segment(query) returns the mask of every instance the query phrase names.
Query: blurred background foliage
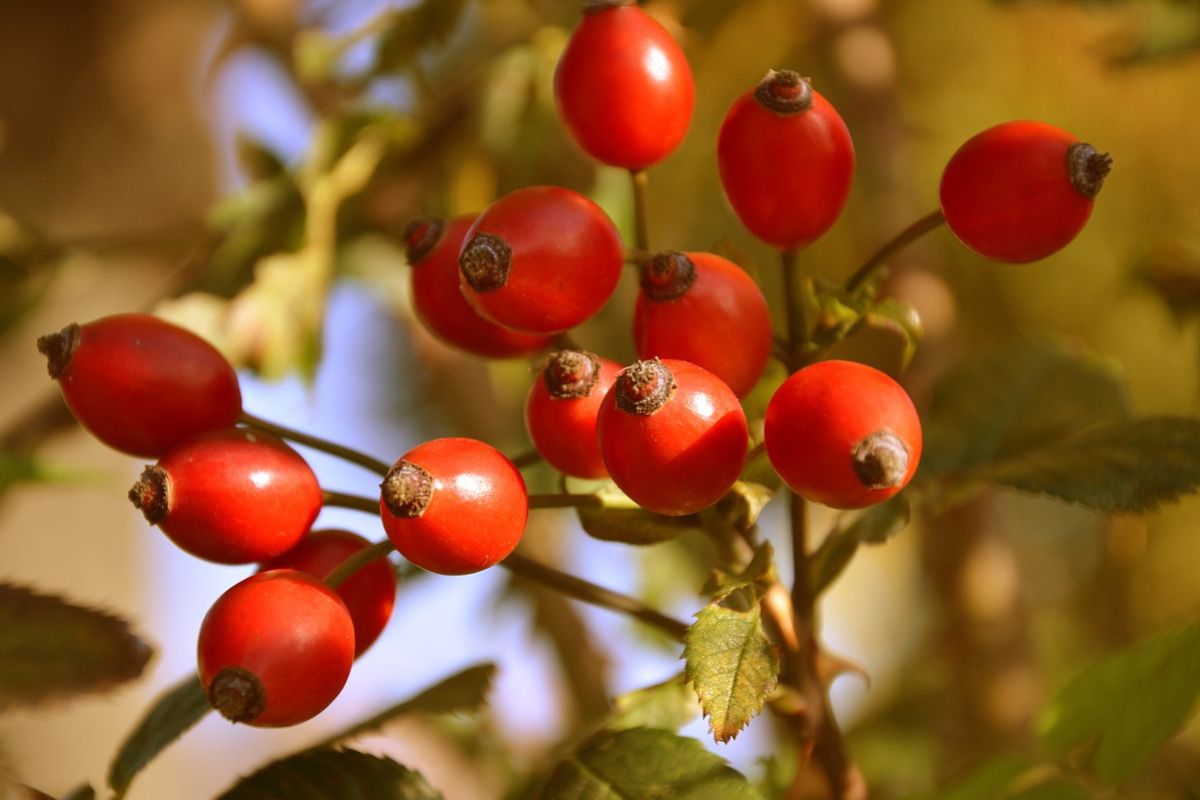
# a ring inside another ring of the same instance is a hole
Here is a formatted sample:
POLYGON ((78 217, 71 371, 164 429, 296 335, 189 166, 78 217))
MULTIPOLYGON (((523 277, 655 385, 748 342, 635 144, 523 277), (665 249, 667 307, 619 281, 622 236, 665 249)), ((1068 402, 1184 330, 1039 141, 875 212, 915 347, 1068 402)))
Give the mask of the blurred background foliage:
MULTIPOLYGON (((320 369, 327 297, 343 281, 364 287, 394 315, 406 365, 378 364, 378 401, 419 430, 481 437, 511 452, 525 447, 520 411, 529 377, 528 362, 487 363, 435 342, 412 318, 400 232, 412 216, 474 213, 508 190, 551 182, 587 193, 603 205, 629 240, 632 202, 626 174, 594 165, 567 140, 554 111, 551 76, 580 4, 547 0, 176 0, 45 1, 0 3, 0 338, 8 390, 0 420, 0 490, 61 473, 34 455, 54 432, 72 423, 30 353, 32 337, 75 313, 151 308, 208 336, 240 365, 271 379, 320 369), (304 136, 299 142, 216 124, 231 70, 250 57, 274 75, 304 136)), ((771 68, 797 68, 839 108, 853 135, 859 162, 849 208, 827 237, 800 255, 804 268, 838 282, 897 231, 936 206, 940 169, 962 140, 1001 120, 1035 117, 1065 128, 1114 155, 1116 164, 1086 230, 1074 244, 1044 262, 1019 267, 986 263, 941 229, 897 256, 882 289, 916 309, 924 336, 904 380, 924 412, 936 382, 965 360, 1030 337, 1048 337, 1120 378, 1122 396, 1094 401, 1150 414, 1197 415, 1200 352, 1200 2, 1177 0, 1059 2, 960 0, 653 0, 643 4, 684 44, 698 86, 695 119, 680 150, 650 172, 650 237, 654 248, 717 249, 746 266, 780 310, 777 256, 740 228, 720 192, 714 157, 717 129, 730 102, 771 68)), ((836 612, 866 619, 895 602, 912 623, 914 645, 893 658, 848 732, 852 750, 878 798, 927 795, 983 768, 982 794, 965 787, 956 797, 1018 796, 1051 698, 1083 664, 1159 630, 1200 618, 1200 502, 1188 498, 1148 515, 1107 517, 998 488, 916 524, 884 547, 911 550, 919 583, 909 597, 890 598, 883 583, 859 582, 836 612)), ((606 708, 604 642, 592 640, 570 603, 518 583, 512 591, 530 598, 566 675, 570 713, 587 717, 606 708)), ((1123 797, 1182 797, 1200 793, 1200 729, 1194 725, 1133 774, 1120 774, 1123 797)), ((629 329, 637 280, 629 273, 605 311, 574 333, 582 345, 626 363, 634 356, 629 329)), ((706 561, 677 542, 655 547, 640 593, 652 602, 700 587, 706 561)), ((892 327, 867 327, 833 351, 897 372, 907 340, 892 327)), ((532 484, 552 490, 552 475, 542 472, 532 484)), ((756 771, 768 787, 777 764, 756 771)), ((1067 762, 1080 739, 1064 737, 1067 762)))

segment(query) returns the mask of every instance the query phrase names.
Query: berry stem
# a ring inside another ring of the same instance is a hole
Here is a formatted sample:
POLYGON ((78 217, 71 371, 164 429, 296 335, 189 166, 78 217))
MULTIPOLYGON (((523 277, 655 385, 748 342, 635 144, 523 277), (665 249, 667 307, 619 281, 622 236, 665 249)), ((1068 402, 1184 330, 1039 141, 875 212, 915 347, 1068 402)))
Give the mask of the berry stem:
POLYGON ((395 546, 390 539, 384 539, 360 550, 347 558, 325 577, 325 583, 331 588, 336 589, 346 580, 361 568, 378 559, 386 556, 395 550, 395 546))
POLYGON ((510 461, 520 470, 534 465, 542 461, 542 455, 535 449, 529 449, 510 458, 510 461))
POLYGON ((380 515, 380 502, 374 499, 338 492, 322 491, 323 506, 345 508, 375 515, 380 515))
POLYGON ((682 640, 688 629, 688 625, 649 607, 635 599, 542 564, 517 553, 513 553, 499 564, 516 575, 548 587, 577 600, 626 614, 664 632, 674 639, 682 640))
POLYGON ((330 454, 385 476, 392 466, 359 451, 307 434, 279 425, 243 412, 238 420, 241 424, 314 449, 330 454))
POLYGON ((854 293, 869 280, 877 269, 895 254, 916 240, 937 228, 946 221, 940 207, 917 220, 884 245, 855 271, 845 284, 846 292, 854 293))
POLYGON ((796 249, 781 251, 781 263, 785 300, 785 315, 787 334, 787 358, 786 365, 790 374, 795 372, 800 366, 808 335, 805 302, 804 297, 807 293, 803 284, 810 282, 811 278, 800 274, 796 249))
POLYGON ((528 496, 529 509, 548 508, 603 508, 605 504, 600 496, 593 494, 580 494, 561 493, 557 494, 532 494, 528 496))
POLYGON ((644 169, 630 170, 632 182, 634 206, 635 240, 636 251, 650 252, 648 229, 648 218, 646 200, 646 191, 648 184, 648 176, 644 169))

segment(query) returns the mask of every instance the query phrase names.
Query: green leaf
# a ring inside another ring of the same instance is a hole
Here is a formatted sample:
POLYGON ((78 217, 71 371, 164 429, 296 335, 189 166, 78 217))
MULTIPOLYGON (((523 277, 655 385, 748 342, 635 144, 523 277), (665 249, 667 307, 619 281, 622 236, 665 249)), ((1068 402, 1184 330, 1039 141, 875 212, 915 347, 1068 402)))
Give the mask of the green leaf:
POLYGON ((420 51, 431 40, 443 45, 454 30, 466 4, 465 0, 426 0, 407 9, 393 13, 380 37, 373 71, 377 73, 398 71, 409 67, 420 51))
POLYGON ((1200 623, 1194 623, 1159 635, 1116 654, 1108 655, 1086 668, 1057 695, 1042 721, 1042 740, 1059 757, 1086 747, 1090 748, 1090 769, 1105 783, 1116 784, 1137 774, 1169 740, 1179 732, 1193 713, 1200 691, 1200 623))
POLYGON ((412 713, 441 714, 473 711, 484 705, 496 671, 496 665, 489 663, 472 666, 457 673, 403 701, 326 739, 318 747, 328 746, 377 729, 393 719, 412 713))
POLYGON ((198 676, 189 676, 160 696, 127 738, 115 756, 108 773, 108 784, 119 796, 125 792, 136 775, 163 750, 202 719, 212 709, 198 676))
POLYGON ((130 631, 128 623, 107 613, 74 605, 60 599, 8 584, 0 584, 0 710, 17 706, 27 706, 83 693, 100 692, 139 677, 152 654, 151 648, 130 631))
POLYGON ((723 524, 744 532, 750 530, 756 523, 763 510, 773 497, 778 487, 739 480, 716 505, 714 509, 723 524))
MULTIPOLYGON (((693 515, 675 517, 656 514, 643 510, 609 481, 595 488, 594 492, 603 499, 604 508, 578 508, 578 515, 581 526, 591 537, 602 540, 642 546, 656 544, 676 538, 687 531, 696 529, 698 525, 697 518, 693 515)), ((563 485, 569 488, 573 484, 569 481, 563 485)))
POLYGON ((1025 491, 1044 494, 1101 511, 1145 512, 1200 488, 1200 420, 1177 418, 1150 418, 1103 425, 977 471, 979 476, 1025 491))
POLYGON ((575 754, 557 766, 537 796, 543 800, 646 800, 656 797, 665 800, 761 800, 761 796, 750 785, 742 775, 727 765, 721 758, 706 751, 700 742, 665 731, 640 728, 612 733, 606 732, 593 737, 575 754))
POLYGON ((614 700, 615 712, 605 725, 605 730, 616 731, 637 728, 650 728, 676 731, 701 714, 696 695, 682 674, 667 681, 619 696, 614 700))
POLYGON ((96 794, 94 789, 88 784, 85 784, 63 796, 61 800, 95 800, 96 794))
POLYGON ((702 593, 710 596, 712 600, 731 608, 749 608, 756 605, 776 579, 773 546, 769 541, 763 541, 755 547, 750 562, 736 574, 731 575, 721 572, 716 572, 702 589, 702 593), (743 594, 732 602, 724 602, 736 592, 743 594))
POLYGON ((439 800, 443 796, 430 786, 421 775, 386 757, 378 757, 351 750, 322 749, 305 752, 273 763, 243 780, 220 796, 219 800, 395 800, 439 800))
POLYGON ((0 494, 17 484, 30 483, 64 482, 74 480, 83 480, 86 476, 82 474, 50 466, 29 454, 0 451, 0 494))
POLYGON ((1018 778, 1029 770, 1032 765, 1028 759, 1021 757, 1006 755, 984 764, 951 789, 945 790, 935 795, 936 800, 995 800, 1004 797, 1007 788, 1018 778))
POLYGON ((848 525, 843 522, 850 515, 843 515, 810 559, 811 579, 814 595, 818 595, 830 586, 841 574, 848 565, 861 544, 876 544, 884 542, 905 529, 910 522, 910 507, 904 495, 900 494, 853 517, 848 525))
POLYGON ((979 356, 955 368, 935 387, 932 407, 923 420, 925 444, 918 480, 946 474, 966 474, 985 464, 1012 459, 1095 425, 1130 418, 1132 414, 1124 383, 1111 367, 1094 358, 1073 351, 1052 340, 1025 341, 979 356))
POLYGON ((711 731, 716 741, 725 742, 735 737, 748 722, 761 711, 764 701, 777 685, 780 663, 778 649, 766 638, 757 604, 747 611, 739 611, 712 604, 698 612, 685 637, 684 659, 686 663, 685 676, 692 682, 705 714, 709 717, 711 731))

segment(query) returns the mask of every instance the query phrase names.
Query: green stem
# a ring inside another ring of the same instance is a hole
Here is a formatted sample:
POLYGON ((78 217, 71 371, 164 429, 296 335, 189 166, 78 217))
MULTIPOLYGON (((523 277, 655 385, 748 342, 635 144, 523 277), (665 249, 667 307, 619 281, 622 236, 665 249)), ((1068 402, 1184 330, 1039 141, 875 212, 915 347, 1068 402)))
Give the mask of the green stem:
POLYGON ((542 461, 542 455, 535 449, 531 449, 513 456, 510 460, 518 469, 523 469, 536 464, 542 461))
POLYGON ((811 588, 811 568, 808 550, 807 502, 799 495, 791 493, 789 507, 794 578, 791 593, 792 602, 800 631, 813 631, 814 622, 813 613, 813 598, 811 588))
POLYGON ((648 184, 648 177, 645 170, 631 170, 634 206, 635 240, 636 250, 645 253, 650 253, 648 227, 648 217, 646 199, 646 191, 648 184))
POLYGON ((385 557, 396 549, 390 539, 384 539, 365 548, 353 554, 340 563, 325 579, 325 583, 332 588, 337 588, 360 568, 380 558, 385 557))
POLYGON ((649 607, 635 599, 542 564, 517 553, 512 553, 500 564, 517 575, 533 582, 541 584, 580 601, 626 614, 662 631, 677 640, 682 640, 688 629, 688 625, 649 607))
POLYGON ((375 515, 380 515, 380 501, 365 497, 357 496, 339 492, 323 491, 323 505, 330 507, 337 507, 360 511, 375 515))
POLYGON ((845 284, 846 291, 853 293, 871 278, 876 269, 909 244, 942 225, 946 220, 940 208, 917 220, 884 245, 852 274, 845 284))
POLYGON ((808 336, 804 284, 812 279, 800 274, 796 250, 786 250, 781 252, 781 263, 785 300, 785 315, 787 334, 787 365, 790 374, 799 368, 808 336))
POLYGON ((362 452, 307 434, 279 425, 243 412, 238 420, 242 424, 269 433, 280 438, 330 454, 383 475, 387 474, 392 466, 362 452))

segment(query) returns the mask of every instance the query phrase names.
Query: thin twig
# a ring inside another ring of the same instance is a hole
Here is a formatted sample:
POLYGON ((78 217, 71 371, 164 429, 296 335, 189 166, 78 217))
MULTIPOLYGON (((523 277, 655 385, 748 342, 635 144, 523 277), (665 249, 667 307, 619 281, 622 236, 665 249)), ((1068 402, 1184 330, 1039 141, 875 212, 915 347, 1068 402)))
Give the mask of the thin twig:
POLYGON ((392 466, 360 451, 327 440, 276 424, 243 412, 239 420, 242 424, 311 448, 330 454, 385 476, 392 466))
POLYGON ((853 293, 870 279, 877 267, 883 264, 899 251, 914 241, 943 224, 946 220, 940 208, 917 220, 884 245, 852 274, 845 284, 846 291, 853 293))

